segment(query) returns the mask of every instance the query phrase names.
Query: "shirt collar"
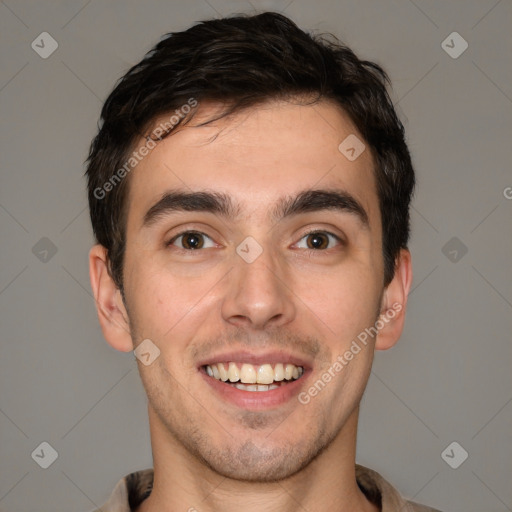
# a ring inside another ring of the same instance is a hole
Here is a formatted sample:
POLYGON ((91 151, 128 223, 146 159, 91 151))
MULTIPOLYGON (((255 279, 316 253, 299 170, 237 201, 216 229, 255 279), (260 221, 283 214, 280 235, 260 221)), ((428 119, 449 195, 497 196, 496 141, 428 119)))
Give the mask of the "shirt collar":
MULTIPOLYGON (((402 512, 411 512, 415 510, 410 502, 406 501, 394 487, 381 476, 378 472, 360 465, 356 464, 356 480, 361 490, 371 502, 379 506, 382 512, 394 512, 398 510, 402 512)), ((131 512, 143 502, 149 495, 152 489, 154 470, 149 468, 131 473, 118 482, 109 499, 101 509, 111 512, 131 512)))

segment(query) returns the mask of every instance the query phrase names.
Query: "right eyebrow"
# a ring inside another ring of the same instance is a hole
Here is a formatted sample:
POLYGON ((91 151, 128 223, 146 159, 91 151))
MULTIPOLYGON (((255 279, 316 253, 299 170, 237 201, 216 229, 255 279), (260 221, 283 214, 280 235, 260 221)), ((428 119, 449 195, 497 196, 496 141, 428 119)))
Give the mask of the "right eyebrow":
POLYGON ((169 213, 177 211, 184 211, 207 212, 215 213, 227 218, 236 218, 240 213, 240 207, 235 207, 229 195, 223 193, 206 191, 188 192, 177 189, 168 191, 144 214, 143 227, 149 227, 168 215, 169 213))

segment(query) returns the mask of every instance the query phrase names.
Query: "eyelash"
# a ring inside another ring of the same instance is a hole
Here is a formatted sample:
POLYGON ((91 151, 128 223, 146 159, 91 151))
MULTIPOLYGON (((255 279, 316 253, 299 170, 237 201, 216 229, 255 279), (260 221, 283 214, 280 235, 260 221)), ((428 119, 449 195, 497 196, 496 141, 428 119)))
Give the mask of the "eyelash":
MULTIPOLYGON (((345 243, 343 239, 337 235, 333 233, 326 230, 312 229, 311 230, 304 233, 300 239, 301 240, 312 234, 323 234, 328 235, 328 237, 332 236, 341 246, 345 245, 345 243)), ((329 249, 311 249, 307 248, 309 249, 303 249, 309 253, 316 252, 320 252, 328 250, 329 249)))
MULTIPOLYGON (((331 232, 324 230, 312 229, 302 235, 301 240, 310 235, 315 234, 324 234, 333 237, 340 245, 344 245, 345 243, 343 239, 331 232)), ((187 234, 191 234, 203 236, 212 240, 208 235, 199 231, 191 230, 186 230, 179 233, 173 237, 166 243, 166 247, 172 246, 174 242, 181 237, 187 234)), ((192 252, 199 251, 202 249, 189 249, 181 248, 177 247, 176 250, 189 253, 192 252)), ((309 249, 303 249, 309 253, 316 252, 321 252, 329 249, 309 249)))

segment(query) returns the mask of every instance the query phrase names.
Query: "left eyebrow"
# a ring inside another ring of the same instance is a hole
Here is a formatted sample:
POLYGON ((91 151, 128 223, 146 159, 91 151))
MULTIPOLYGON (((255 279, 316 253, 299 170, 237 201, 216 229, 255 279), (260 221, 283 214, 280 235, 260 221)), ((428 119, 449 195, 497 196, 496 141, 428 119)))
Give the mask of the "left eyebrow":
POLYGON ((275 207, 271 212, 271 218, 276 221, 298 214, 326 210, 330 210, 354 215, 365 229, 369 229, 369 218, 367 212, 358 200, 345 190, 335 189, 315 189, 302 191, 294 197, 281 198, 275 207))
MULTIPOLYGON (((270 211, 269 216, 272 221, 277 222, 287 217, 310 212, 330 210, 353 215, 359 220, 363 228, 369 229, 369 218, 366 211, 359 201, 346 191, 338 189, 309 189, 300 192, 294 196, 286 196, 279 199, 270 211)), ((220 192, 204 191, 188 191, 180 189, 175 189, 166 192, 146 213, 143 220, 143 227, 148 227, 174 212, 192 211, 197 212, 207 212, 217 214, 229 219, 236 219, 244 208, 239 204, 235 204, 229 195, 220 192)))

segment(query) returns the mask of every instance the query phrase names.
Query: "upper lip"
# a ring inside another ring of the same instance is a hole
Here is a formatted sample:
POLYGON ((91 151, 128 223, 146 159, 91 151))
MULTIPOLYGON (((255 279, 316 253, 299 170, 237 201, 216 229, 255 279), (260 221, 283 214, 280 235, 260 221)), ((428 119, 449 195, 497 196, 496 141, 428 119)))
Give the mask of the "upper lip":
POLYGON ((283 350, 276 350, 257 353, 253 351, 243 350, 237 350, 215 354, 198 362, 198 367, 220 363, 226 363, 230 362, 241 363, 247 363, 255 365, 287 363, 302 367, 306 370, 311 368, 312 364, 305 358, 283 350))

